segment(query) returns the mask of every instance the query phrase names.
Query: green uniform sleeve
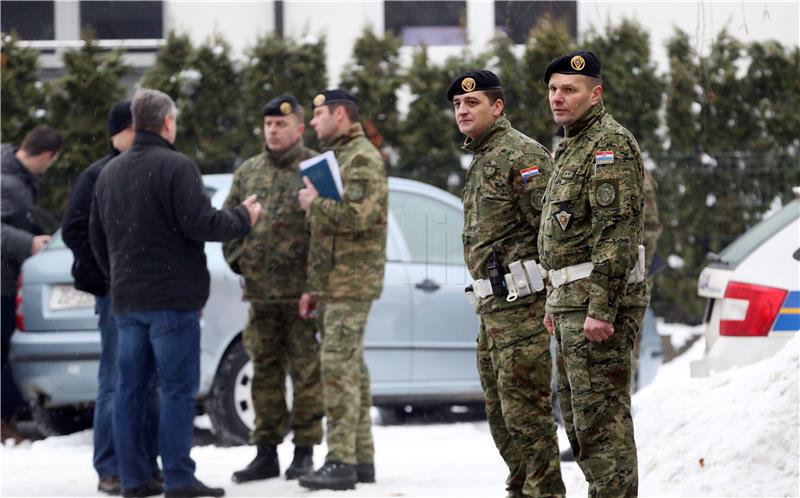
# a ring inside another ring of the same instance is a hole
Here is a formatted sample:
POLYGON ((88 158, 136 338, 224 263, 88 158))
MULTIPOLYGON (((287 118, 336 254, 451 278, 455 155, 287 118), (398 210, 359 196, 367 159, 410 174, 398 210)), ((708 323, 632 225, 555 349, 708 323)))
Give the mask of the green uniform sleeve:
POLYGON ((662 231, 657 204, 657 184, 650 171, 644 168, 644 222, 643 243, 645 247, 646 263, 646 268, 649 269, 652 265, 656 251, 658 239, 662 231))
POLYGON ((603 151, 613 152, 613 164, 594 164, 594 172, 589 183, 589 197, 593 238, 592 261, 594 268, 590 276, 590 299, 588 315, 598 319, 613 322, 630 273, 636 261, 638 244, 640 243, 643 217, 643 166, 638 147, 623 136, 611 136, 605 142, 601 142, 593 154, 603 151))
MULTIPOLYGON (((239 257, 243 251, 245 238, 239 238, 226 241, 222 243, 223 254, 227 263, 234 272, 238 274, 242 273, 239 267, 238 262, 239 257)), ((239 205, 243 201, 241 189, 241 175, 242 167, 240 167, 234 175, 229 193, 223 205, 224 208, 231 208, 239 205)))
POLYGON ((537 242, 537 238, 541 220, 544 194, 546 190, 548 180, 553 171, 552 158, 547 150, 537 145, 529 145, 524 153, 517 162, 511 173, 511 189, 517 208, 523 215, 526 223, 530 228, 533 238, 525 248, 520 248, 520 254, 514 260, 523 258, 528 259, 533 258, 539 261, 537 242), (533 174, 532 168, 536 168, 538 173, 533 174))

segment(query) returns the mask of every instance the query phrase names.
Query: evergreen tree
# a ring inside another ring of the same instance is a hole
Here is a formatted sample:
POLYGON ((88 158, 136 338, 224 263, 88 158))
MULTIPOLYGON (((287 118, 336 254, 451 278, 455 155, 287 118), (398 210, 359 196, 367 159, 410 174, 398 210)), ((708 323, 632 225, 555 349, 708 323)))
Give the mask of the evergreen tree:
POLYGON ((413 97, 408 113, 402 124, 399 162, 393 170, 393 174, 418 180, 446 189, 456 190, 457 186, 462 182, 458 146, 454 140, 452 131, 455 126, 452 108, 447 101, 445 96, 450 80, 442 76, 442 68, 431 62, 426 47, 421 47, 414 52, 411 66, 405 76, 413 97))
POLYGON ((515 119, 514 124, 520 131, 533 138, 549 149, 552 148, 553 138, 559 127, 553 120, 548 101, 548 90, 542 79, 547 65, 551 60, 575 49, 575 44, 565 23, 560 20, 555 20, 547 14, 537 24, 531 32, 522 59, 524 71, 528 78, 528 92, 524 94, 526 112, 515 119))
POLYGON ((84 45, 78 50, 71 50, 64 53, 65 76, 55 82, 50 103, 51 121, 60 132, 64 140, 64 148, 59 158, 43 178, 39 204, 48 212, 61 214, 65 208, 70 184, 77 175, 98 158, 108 152, 110 145, 106 127, 106 120, 109 110, 114 103, 124 97, 125 92, 121 79, 129 69, 122 61, 122 53, 116 50, 105 55, 95 42, 92 31, 85 31, 82 35, 84 45))
POLYGON ((365 27, 361 37, 355 43, 353 51, 352 61, 346 64, 342 73, 341 87, 351 92, 358 100, 361 119, 368 131, 373 125, 389 147, 396 147, 399 139, 399 117, 397 107, 397 92, 403 81, 400 73, 399 52, 401 41, 390 31, 382 38, 377 37, 370 27, 365 27))
POLYGON ((183 96, 181 89, 182 80, 181 73, 192 58, 195 50, 188 35, 172 31, 168 35, 165 44, 160 48, 154 64, 142 77, 139 82, 140 87, 156 89, 168 94, 177 103, 183 96))
POLYGON ((492 41, 491 51, 495 65, 494 69, 501 81, 505 97, 505 112, 512 125, 524 133, 528 133, 520 127, 528 125, 530 111, 530 99, 531 87, 534 82, 535 77, 527 72, 524 65, 515 54, 515 42, 506 35, 501 34, 492 41))
POLYGON ((240 88, 239 76, 230 57, 230 46, 219 36, 214 36, 195 50, 188 62, 188 68, 177 75, 180 89, 178 129, 181 134, 176 142, 176 146, 194 160, 204 174, 231 172, 234 166, 241 158, 240 153, 243 144, 241 123, 240 88))
MULTIPOLYGON (((262 106, 271 99, 282 94, 292 94, 305 109, 310 112, 312 98, 325 89, 328 83, 326 67, 326 43, 324 38, 307 40, 299 43, 291 39, 272 36, 260 37, 255 45, 247 51, 248 59, 242 71, 242 92, 243 120, 242 129, 244 130, 243 157, 248 157, 262 151, 264 146, 262 106)), ((304 137, 308 146, 316 146, 317 141, 313 130, 308 126, 304 137)))
POLYGON ((588 34, 584 46, 593 51, 601 58, 604 90, 603 97, 604 104, 613 117, 630 131, 636 138, 643 151, 656 152, 661 149, 661 141, 657 134, 659 127, 659 113, 664 89, 663 84, 656 72, 656 66, 651 57, 649 33, 644 28, 632 20, 625 19, 616 25, 609 23, 601 32, 593 31, 588 34))
POLYGON ((15 32, 9 35, 2 33, 2 53, 0 61, 2 68, 0 73, 2 92, 0 96, 0 114, 2 118, 0 134, 0 141, 19 144, 27 132, 41 123, 46 114, 46 97, 47 87, 39 79, 37 74, 38 66, 38 53, 34 50, 19 46, 15 32))

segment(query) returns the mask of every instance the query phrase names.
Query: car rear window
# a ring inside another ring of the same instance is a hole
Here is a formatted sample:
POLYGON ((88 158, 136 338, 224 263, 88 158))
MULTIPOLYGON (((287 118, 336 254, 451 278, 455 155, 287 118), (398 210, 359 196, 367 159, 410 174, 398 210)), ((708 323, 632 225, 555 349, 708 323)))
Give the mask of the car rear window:
POLYGON ((746 232, 723 250, 719 256, 719 262, 727 266, 736 266, 748 255, 754 250, 770 238, 789 224, 800 217, 800 200, 794 200, 770 217, 762 221, 751 229, 746 232))

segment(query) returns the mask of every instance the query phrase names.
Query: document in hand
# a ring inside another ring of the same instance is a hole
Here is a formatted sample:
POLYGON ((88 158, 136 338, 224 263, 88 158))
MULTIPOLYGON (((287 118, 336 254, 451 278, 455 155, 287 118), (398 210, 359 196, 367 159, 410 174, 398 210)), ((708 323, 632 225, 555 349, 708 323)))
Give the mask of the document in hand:
POLYGON ((338 162, 333 151, 328 151, 321 154, 300 162, 300 175, 307 177, 314 185, 321 197, 330 198, 340 202, 342 198, 343 187, 338 162))

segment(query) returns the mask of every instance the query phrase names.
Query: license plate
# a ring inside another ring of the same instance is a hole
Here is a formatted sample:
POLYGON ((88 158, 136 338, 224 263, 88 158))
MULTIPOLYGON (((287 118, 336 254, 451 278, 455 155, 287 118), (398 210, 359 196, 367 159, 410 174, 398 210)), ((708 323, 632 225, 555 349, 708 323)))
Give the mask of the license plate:
POLYGON ((78 290, 69 285, 56 285, 52 287, 49 305, 49 310, 60 310, 86 308, 93 308, 95 305, 95 299, 92 294, 78 290))

